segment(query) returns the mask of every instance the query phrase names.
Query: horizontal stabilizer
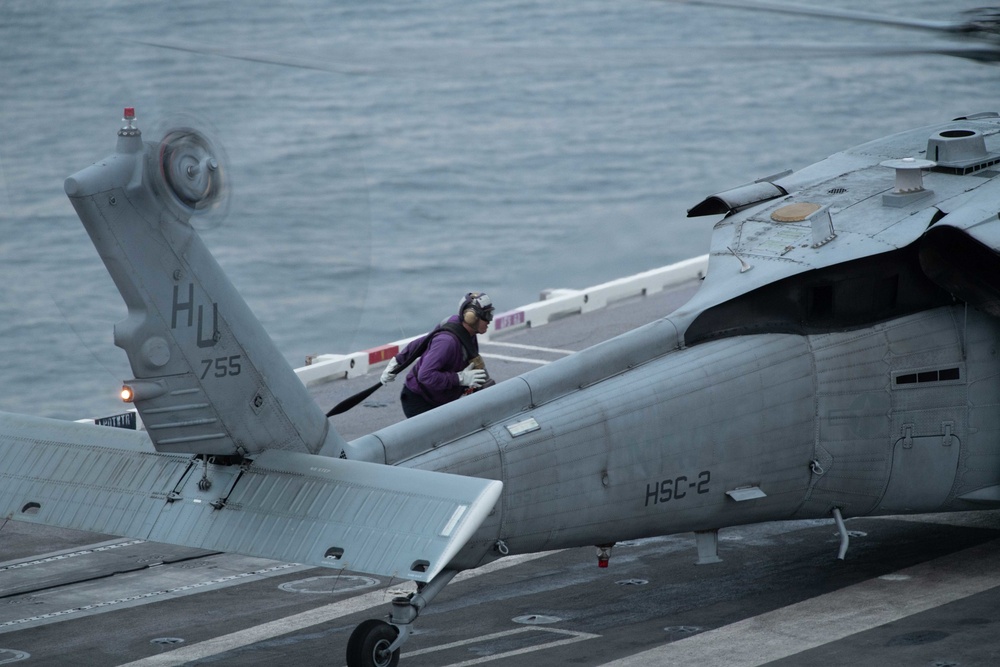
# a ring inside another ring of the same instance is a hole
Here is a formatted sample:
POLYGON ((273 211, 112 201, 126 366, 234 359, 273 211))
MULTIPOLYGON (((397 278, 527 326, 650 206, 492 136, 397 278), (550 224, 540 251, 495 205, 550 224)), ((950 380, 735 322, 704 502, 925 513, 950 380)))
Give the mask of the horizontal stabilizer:
POLYGON ((177 501, 170 516, 164 515, 150 535, 152 540, 188 544, 183 538, 193 522, 205 535, 192 546, 255 555, 290 562, 346 569, 425 582, 441 571, 466 543, 489 514, 498 500, 503 483, 497 481, 306 454, 269 450, 257 458, 240 476, 221 511, 210 510, 194 496, 177 501))
POLYGON ((157 454, 144 434, 140 432, 71 422, 0 413, 0 514, 5 518, 116 535, 145 538, 175 485, 189 467, 191 456, 157 454))
POLYGON ((457 554, 492 510, 500 494, 502 482, 276 450, 268 451, 241 467, 216 465, 187 455, 157 453, 142 433, 82 424, 0 413, 0 512, 5 518, 274 559, 429 582, 457 554))

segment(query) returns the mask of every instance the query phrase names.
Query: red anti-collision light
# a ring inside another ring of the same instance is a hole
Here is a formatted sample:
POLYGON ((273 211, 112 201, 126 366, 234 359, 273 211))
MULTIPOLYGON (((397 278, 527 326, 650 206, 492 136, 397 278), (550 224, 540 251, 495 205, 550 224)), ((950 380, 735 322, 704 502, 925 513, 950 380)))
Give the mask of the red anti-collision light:
POLYGON ((608 543, 610 544, 597 545, 597 555, 599 568, 607 568, 610 560, 611 550, 615 543, 608 543))
POLYGON ((124 118, 131 119, 135 118, 135 112, 134 107, 124 107, 124 118))

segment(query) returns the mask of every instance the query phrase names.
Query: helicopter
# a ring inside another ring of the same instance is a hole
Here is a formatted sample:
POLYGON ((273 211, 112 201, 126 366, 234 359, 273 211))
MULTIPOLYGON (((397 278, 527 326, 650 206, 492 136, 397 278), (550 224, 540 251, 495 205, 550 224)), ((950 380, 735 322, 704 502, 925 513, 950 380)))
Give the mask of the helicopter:
MULTIPOLYGON (((237 437, 237 439, 243 440, 245 451, 236 448, 234 454, 219 453, 204 455, 197 459, 192 469, 190 465, 190 455, 185 448, 193 445, 181 443, 166 443, 174 450, 171 456, 176 456, 175 461, 183 461, 191 470, 187 473, 193 477, 201 476, 197 484, 189 485, 180 491, 173 487, 168 490, 157 491, 157 500, 169 498, 173 492, 177 495, 170 502, 170 507, 191 509, 184 504, 189 502, 195 505, 217 503, 223 496, 219 490, 220 480, 228 479, 231 483, 234 490, 241 485, 240 479, 252 477, 259 470, 264 470, 268 461, 264 459, 266 452, 257 453, 256 445, 246 446, 247 440, 237 437), (208 480, 211 484, 203 496, 194 496, 196 486, 200 492, 200 486, 205 484, 202 480, 208 480), (213 462, 207 464, 209 455, 213 458, 213 462), (255 452, 253 456, 246 454, 251 451, 255 452), (202 500, 202 503, 195 503, 195 500, 202 500), (237 468, 241 468, 239 472, 235 472, 237 468), (232 457, 227 461, 226 456, 232 457), (259 463, 257 468, 252 467, 259 463)), ((197 209, 197 199, 200 195, 197 189, 193 193, 184 191, 186 179, 197 173, 218 172, 218 166, 213 170, 211 166, 211 158, 207 156, 212 152, 207 143, 195 133, 190 133, 181 141, 179 136, 175 135, 172 140, 162 141, 159 152, 177 156, 176 162, 183 164, 182 168, 170 172, 163 166, 171 161, 158 160, 157 167, 165 173, 151 175, 147 184, 156 195, 149 198, 158 201, 172 212, 176 209, 181 217, 186 216, 185 207, 197 209), (171 150, 167 151, 163 150, 162 146, 173 146, 171 150), (176 192, 175 187, 181 188, 181 192, 176 192), (183 150, 177 150, 179 145, 183 150), (180 200, 180 205, 175 200, 180 200)), ((206 295, 203 299, 199 284, 194 296, 184 283, 178 283, 179 287, 175 299, 172 295, 168 310, 161 311, 172 316, 176 314, 180 328, 188 321, 199 350, 213 349, 216 347, 209 344, 215 337, 216 333, 223 333, 215 329, 215 319, 217 314, 224 319, 228 316, 229 311, 228 306, 224 308, 216 307, 221 301, 211 301, 206 295)), ((728 223, 739 224, 739 215, 750 208, 754 208, 767 205, 770 200, 764 201, 759 194, 747 194, 755 188, 771 194, 778 193, 787 188, 789 193, 778 197, 793 197, 805 187, 795 180, 793 174, 786 177, 772 178, 769 182, 776 187, 765 186, 760 182, 755 183, 749 190, 743 189, 738 189, 734 192, 724 192, 705 200, 707 203, 700 205, 699 210, 704 211, 717 211, 713 215, 727 215, 728 223)), ((706 280, 706 287, 712 285, 714 289, 722 284, 721 279, 724 271, 719 268, 729 263, 728 271, 737 266, 742 270, 746 268, 741 275, 745 278, 752 280, 760 276, 762 267, 766 268, 775 260, 767 253, 770 249, 766 243, 759 247, 746 243, 737 243, 731 242, 722 247, 717 247, 713 238, 713 274, 712 281, 706 280)), ((688 484, 687 489, 682 491, 679 497, 676 491, 678 484, 677 480, 682 476, 689 477, 691 473, 683 473, 679 475, 669 472, 669 480, 666 473, 657 475, 641 484, 642 490, 646 497, 646 503, 661 509, 672 509, 671 503, 677 503, 681 501, 699 497, 699 483, 710 480, 704 480, 699 476, 703 472, 713 472, 709 469, 696 468, 698 475, 694 480, 684 479, 680 485, 688 484)), ((241 351, 230 355, 231 350, 227 350, 227 354, 215 356, 211 358, 197 358, 199 363, 195 374, 205 380, 216 377, 217 373, 222 373, 224 377, 234 378, 248 373, 249 369, 244 364, 241 351), (212 362, 206 366, 203 362, 207 360, 212 362)), ((830 233, 825 236, 820 236, 818 240, 823 240, 832 233, 839 235, 814 251, 818 253, 827 252, 835 249, 846 240, 851 237, 841 226, 842 221, 838 215, 838 206, 832 206, 829 210, 831 223, 826 227, 826 220, 823 216, 817 228, 830 233)), ((137 438, 133 436, 128 437, 113 435, 101 432, 95 435, 84 436, 81 431, 80 435, 72 434, 73 438, 79 437, 82 441, 85 437, 93 439, 85 442, 96 442, 105 448, 109 443, 123 443, 112 445, 112 449, 128 452, 140 446, 140 441, 145 448, 145 436, 137 438)), ((977 131, 986 135, 986 140, 990 142, 990 149, 995 150, 989 130, 985 129, 991 127, 988 117, 967 119, 968 124, 950 125, 940 130, 929 130, 923 133, 928 137, 941 132, 956 132, 961 135, 971 131, 973 135, 977 131), (978 129, 971 130, 972 126, 978 129)), ((718 332, 710 325, 699 330, 695 330, 690 341, 685 340, 678 349, 693 349, 704 343, 712 343, 725 338, 737 338, 741 332, 718 332)), ((371 626, 371 631, 381 638, 372 649, 372 661, 377 664, 386 660, 392 660, 392 655, 395 651, 390 652, 387 659, 384 649, 390 647, 392 643, 385 644, 390 638, 393 631, 381 624, 371 626)), ((919 192, 921 188, 925 190, 934 190, 932 194, 923 198, 923 204, 931 205, 939 199, 934 193, 940 194, 941 188, 935 184, 924 188, 922 183, 916 191, 909 184, 901 188, 899 193, 895 192, 895 186, 886 186, 886 192, 893 194, 908 194, 911 190, 919 192)), ((795 220, 785 221, 780 225, 772 219, 768 224, 786 233, 796 228, 802 233, 807 225, 814 230, 817 226, 810 217, 806 220, 795 220)), ((928 389, 936 387, 947 387, 949 382, 954 379, 950 364, 946 367, 938 368, 938 383, 942 382, 941 371, 951 379, 944 380, 944 384, 935 385, 926 383, 921 387, 920 373, 930 373, 925 369, 915 374, 915 389, 928 389)), ((808 286, 813 292, 815 300, 821 303, 831 304, 837 301, 835 288, 822 285, 817 288, 808 286)), ((973 309, 980 308, 988 311, 989 305, 989 299, 981 295, 977 298, 974 289, 971 294, 957 297, 966 305, 971 304, 973 309)), ((485 490, 486 498, 475 497, 468 501, 470 506, 475 508, 475 512, 482 513, 489 500, 489 495, 495 491, 495 487, 485 490)), ((158 341, 150 345, 151 351, 147 350, 145 364, 154 363, 163 357, 162 347, 158 341)), ((137 389, 141 402, 144 391, 159 391, 156 387, 151 388, 145 384, 146 377, 135 372, 137 381, 133 383, 133 389, 137 389)), ((48 504, 36 501, 28 501, 21 508, 27 508, 25 514, 29 517, 42 515, 42 507, 35 507, 30 504, 36 502, 39 506, 48 504)), ((809 325, 815 329, 803 326, 802 331, 808 332, 808 335, 821 335, 829 322, 821 322, 818 326, 814 323, 809 325)), ((284 472, 299 474, 301 470, 297 467, 289 463, 286 469, 279 465, 269 468, 275 473, 284 472)), ((700 537, 698 541, 707 542, 709 546, 701 547, 706 553, 711 551, 711 541, 712 529, 697 533, 708 537, 700 537)), ((832 468, 826 464, 828 460, 822 457, 817 457, 818 464, 818 470, 822 470, 825 475, 828 469, 832 473, 838 472, 836 466, 832 468)), ((345 567, 351 565, 346 562, 347 554, 341 555, 335 549, 328 558, 331 561, 343 562, 345 567)), ((989 178, 991 169, 988 165, 979 168, 978 174, 974 177, 981 180, 989 178)), ((325 451, 321 448, 320 452, 333 454, 338 443, 329 435, 324 443, 328 441, 333 445, 325 451)), ((423 602, 427 600, 434 591, 433 588, 427 589, 428 582, 421 593, 423 602)), ((792 325, 785 322, 779 324, 773 323, 762 327, 765 332, 769 331, 768 326, 795 328, 792 325)), ((745 502, 755 502, 763 498, 734 501, 736 506, 746 510, 745 502)), ((230 503, 224 503, 221 509, 215 509, 221 514, 227 507, 231 510, 236 509, 235 496, 234 501, 230 503)), ((944 179, 940 174, 945 172, 931 171, 928 181, 944 179)), ((259 372, 260 376, 268 378, 268 384, 272 377, 280 377, 282 373, 272 374, 269 369, 267 373, 259 372)), ((958 285, 951 288, 957 293, 970 291, 967 285, 958 285)), ((285 443, 296 438, 284 435, 273 438, 276 441, 285 443)), ((374 442, 370 439, 366 439, 360 446, 365 447, 372 445, 376 448, 383 445, 374 442)), ((221 335, 218 346, 230 346, 229 340, 226 335, 221 335)), ((907 462, 902 459, 895 467, 896 470, 907 470, 907 462)), ((47 435, 45 441, 56 441, 66 436, 60 435, 47 435)), ((922 143, 914 149, 916 153, 926 152, 926 146, 922 143)), ((267 396, 262 395, 260 408, 274 401, 269 401, 267 396)), ((361 650, 362 656, 353 660, 364 660, 364 645, 359 650, 355 641, 355 653, 361 650)), ((160 452, 155 460, 162 460, 169 457, 166 452, 160 452)), ((772 303, 772 296, 763 296, 763 303, 768 304, 772 303)), ((923 442, 922 437, 918 431, 915 441, 919 445, 923 442)), ((343 447, 342 451, 347 455, 353 451, 350 447, 343 447)), ((167 346, 173 352, 172 341, 168 338, 160 337, 169 342, 167 346)), ((892 173, 893 169, 885 166, 883 175, 892 173)), ((853 516, 853 510, 846 510, 843 516, 853 516)), ((600 379, 590 383, 596 386, 606 380, 600 379)), ((904 379, 903 385, 907 383, 909 373, 903 373, 904 379)), ((363 455, 355 452, 360 460, 367 458, 367 454, 363 455)), ((756 221, 748 225, 747 229, 753 231, 753 225, 760 221, 756 221)), ((865 418, 873 418, 871 412, 864 412, 865 418)), ((745 492, 751 494, 756 493, 751 486, 745 492)), ((971 177, 967 174, 953 174, 962 178, 971 177)), ((273 452, 267 457, 280 456, 280 452, 273 452)), ((974 501, 981 504, 988 503, 988 499, 974 501)), ((835 306, 823 307, 832 313, 835 306)), ((966 248, 959 243, 957 247, 964 252, 966 248)), ((301 415, 295 414, 294 417, 297 424, 301 415)), ((828 490, 823 485, 819 485, 819 491, 828 490)), ((251 402, 256 405, 257 399, 256 393, 251 402)), ((789 250, 790 255, 789 259, 794 259, 794 252, 789 250)), ((727 317, 731 315, 720 311, 715 311, 727 317)), ((405 616, 398 616, 395 621, 401 621, 405 616)), ((731 301, 740 297, 741 293, 732 297, 731 301)), ((307 415, 305 419, 306 424, 312 417, 307 415)), ((388 438, 391 436, 377 436, 380 441, 384 437, 388 438)), ((243 406, 235 406, 235 410, 243 409, 243 406)), ((705 483, 701 488, 709 488, 709 484, 705 483)), ((512 525, 516 525, 516 521, 508 519, 512 525)), ((40 437, 41 431, 36 431, 36 437, 40 437)), ((489 445, 489 436, 483 435, 489 445)), ((855 246, 859 245, 852 239, 851 244, 855 246)), ((796 335, 803 335, 798 331, 792 331, 796 335)), ((510 554, 509 545, 507 541, 503 542, 508 548, 510 554)), ((32 424, 28 429, 34 428, 38 424, 32 424)), ((586 358, 592 361, 596 355, 586 358)), ((942 429, 942 441, 946 431, 942 429)), ((811 270, 819 270, 824 267, 817 267, 811 270)), ((775 320, 781 320, 780 316, 775 316, 775 320)), ((448 429, 442 429, 441 433, 446 433, 448 429)), ((761 492, 770 490, 762 487, 761 492)), ((505 491, 500 491, 500 499, 505 491)), ((702 527, 711 523, 701 523, 702 527)), ((778 200, 774 199, 772 203, 777 204, 778 200)), ((296 404, 295 399, 288 403, 296 404)), ((312 466, 309 466, 309 472, 312 473, 312 466)), ((313 438, 307 437, 303 440, 310 440, 313 438)), ((610 557, 611 550, 606 549, 610 557)), ((403 609, 407 613, 412 613, 407 609, 403 609)), ((625 364, 626 369, 632 364, 625 364)), ((972 153, 979 154, 978 149, 972 153)), ((286 402, 278 401, 284 406, 286 402)), ((814 240, 810 236, 809 243, 814 240)), ((496 430, 496 422, 494 422, 494 430, 496 430)), ((838 455, 837 462, 842 459, 838 455)), ((609 476, 609 484, 613 478, 609 476)), ((463 514, 471 510, 463 510, 463 514)), ((636 366, 642 366, 640 361, 636 366)), ((290 381, 288 385, 295 386, 290 381)), ((141 451, 149 452, 147 448, 141 451)), ((958 465, 964 465, 961 460, 958 465)), ((988 288, 984 293, 989 294, 988 288)), ((46 513, 50 508, 45 507, 46 513)), ((135 494, 137 498, 142 494, 135 494)), ((805 270, 802 275, 808 274, 805 270)), ((406 626, 405 622, 399 625, 406 626)), ((612 373, 608 378, 614 377, 612 373)), ((245 331, 241 326, 240 331, 245 331)), ((433 483, 438 483, 434 478, 433 483)), ((938 485, 943 487, 943 482, 938 485)), ((449 518, 454 517, 454 512, 449 518)), ((421 562, 420 567, 425 567, 421 562)), ((395 638, 399 639, 400 633, 395 638)), ((973 183, 979 182, 973 179, 973 183)), ((835 188, 843 186, 831 186, 835 188)), ((462 416, 467 415, 463 411, 462 416)), ((935 478, 930 482, 936 482, 935 478)), ((324 561, 324 565, 330 564, 324 561)), ((880 169, 872 171, 883 171, 880 169)), ((797 216, 802 217, 799 212, 797 216)), ((961 434, 954 436, 958 438, 961 434)), ((429 562, 433 559, 427 558, 429 562)), ((952 139, 956 137, 946 137, 952 139)), ((112 162, 121 162, 116 160, 112 162)))
POLYGON ((122 388, 147 430, 120 434, 88 425, 4 414, 0 418, 0 510, 12 519, 411 579, 419 590, 393 600, 390 618, 359 624, 347 644, 348 665, 393 665, 420 615, 455 575, 510 555, 593 544, 606 564, 617 541, 694 531, 701 558, 714 557, 721 527, 777 520, 834 517, 841 533, 840 558, 849 547, 844 518, 1000 507, 1000 461, 993 436, 1000 427, 990 401, 1000 369, 994 346, 1000 303, 996 200, 1000 193, 1000 114, 987 112, 904 132, 840 152, 815 165, 714 194, 691 208, 690 216, 717 215, 704 283, 691 300, 664 318, 440 408, 348 442, 338 435, 198 237, 189 217, 218 197, 225 168, 210 140, 190 127, 173 130, 158 142, 145 142, 127 107, 114 154, 68 178, 64 188, 128 307, 128 317, 115 326, 115 343, 126 351, 134 376, 122 388))

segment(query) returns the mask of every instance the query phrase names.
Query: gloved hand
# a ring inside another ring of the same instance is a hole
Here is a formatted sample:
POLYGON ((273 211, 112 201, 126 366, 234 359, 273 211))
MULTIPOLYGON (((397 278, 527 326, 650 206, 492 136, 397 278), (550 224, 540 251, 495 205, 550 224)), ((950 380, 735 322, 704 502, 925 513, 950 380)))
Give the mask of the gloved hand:
POLYGON ((460 385, 467 387, 477 388, 483 385, 487 378, 487 374, 485 370, 481 369, 476 369, 474 363, 470 363, 465 369, 457 374, 460 385))
POLYGON ((384 385, 395 380, 396 374, 396 370, 399 366, 399 365, 394 356, 389 361, 380 378, 381 383, 384 385))

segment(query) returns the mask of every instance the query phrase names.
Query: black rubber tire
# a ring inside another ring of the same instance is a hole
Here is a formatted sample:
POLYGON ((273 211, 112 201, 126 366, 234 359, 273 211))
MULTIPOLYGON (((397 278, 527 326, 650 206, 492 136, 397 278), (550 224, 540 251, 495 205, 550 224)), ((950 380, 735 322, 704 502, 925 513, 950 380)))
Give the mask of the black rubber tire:
POLYGON ((385 650, 396 639, 398 632, 396 628, 390 624, 376 619, 363 621, 352 633, 347 644, 346 659, 348 667, 396 667, 399 661, 399 648, 390 654, 386 654, 385 650))

